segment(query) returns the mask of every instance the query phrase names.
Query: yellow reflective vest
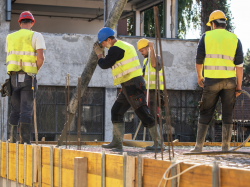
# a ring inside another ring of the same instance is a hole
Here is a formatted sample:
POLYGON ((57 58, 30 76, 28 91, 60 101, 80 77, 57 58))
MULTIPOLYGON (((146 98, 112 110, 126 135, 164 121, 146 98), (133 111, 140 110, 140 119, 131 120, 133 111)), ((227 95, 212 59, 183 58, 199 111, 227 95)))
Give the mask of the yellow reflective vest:
POLYGON ((135 49, 134 46, 126 42, 119 40, 113 45, 125 50, 124 56, 121 60, 117 61, 116 62, 112 67, 112 73, 113 77, 114 85, 117 85, 125 82, 135 77, 141 76, 142 75, 142 71, 138 57, 135 49))
POLYGON ((236 77, 236 72, 235 68, 234 59, 236 52, 238 41, 237 36, 234 34, 224 29, 217 29, 210 31, 206 32, 205 39, 205 55, 206 53, 204 64, 204 77, 211 78, 227 78, 236 77))
MULTIPOLYGON (((156 69, 151 66, 151 62, 150 64, 150 68, 149 81, 149 89, 155 89, 156 79, 156 69)), ((159 78, 160 90, 164 90, 163 75, 162 68, 159 72, 159 78)), ((148 64, 147 64, 145 69, 145 73, 144 77, 146 84, 146 90, 148 87, 148 64)), ((147 61, 147 58, 145 58, 143 64, 144 67, 147 61)))
POLYGON ((25 71, 23 72, 37 74, 37 64, 36 66, 37 57, 36 50, 32 47, 31 42, 33 35, 34 32, 26 29, 22 29, 18 31, 8 35, 7 38, 7 59, 6 57, 7 70, 8 74, 12 71, 17 72, 21 70, 25 71))

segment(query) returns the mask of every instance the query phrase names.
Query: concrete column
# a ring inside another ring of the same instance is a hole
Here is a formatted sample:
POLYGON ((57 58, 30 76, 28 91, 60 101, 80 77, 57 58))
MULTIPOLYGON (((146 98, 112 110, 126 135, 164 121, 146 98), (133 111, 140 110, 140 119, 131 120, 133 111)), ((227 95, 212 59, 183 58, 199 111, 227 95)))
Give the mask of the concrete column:
POLYGON ((165 7, 165 13, 166 27, 165 32, 166 38, 171 38, 171 0, 164 0, 166 1, 165 5, 164 9, 165 7))
POLYGON ((172 38, 178 38, 178 0, 172 0, 172 38))
POLYGON ((140 17, 140 36, 144 36, 144 12, 141 12, 140 17))
POLYGON ((140 29, 141 31, 140 26, 141 28, 141 24, 140 21, 141 23, 141 18, 140 11, 136 11, 135 14, 135 34, 136 36, 140 36, 141 32, 140 29))
POLYGON ((104 128, 105 132, 105 136, 104 141, 111 141, 112 139, 112 135, 113 127, 111 119, 111 110, 114 103, 116 99, 117 95, 117 88, 105 88, 105 110, 104 114, 105 118, 105 126, 104 128))
MULTIPOLYGON (((115 2, 118 0, 106 0, 106 5, 107 7, 106 11, 107 9, 107 20, 112 9, 115 4, 115 2)), ((115 30, 115 36, 117 36, 117 24, 114 30, 115 30)))

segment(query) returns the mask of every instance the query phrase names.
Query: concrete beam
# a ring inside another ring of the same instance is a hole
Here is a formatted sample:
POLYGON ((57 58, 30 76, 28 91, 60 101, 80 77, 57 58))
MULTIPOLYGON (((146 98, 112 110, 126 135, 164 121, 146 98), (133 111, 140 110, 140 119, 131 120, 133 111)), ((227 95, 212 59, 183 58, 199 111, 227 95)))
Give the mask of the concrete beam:
POLYGON ((135 34, 136 36, 140 36, 141 32, 140 31, 140 11, 136 11, 135 18, 135 34))

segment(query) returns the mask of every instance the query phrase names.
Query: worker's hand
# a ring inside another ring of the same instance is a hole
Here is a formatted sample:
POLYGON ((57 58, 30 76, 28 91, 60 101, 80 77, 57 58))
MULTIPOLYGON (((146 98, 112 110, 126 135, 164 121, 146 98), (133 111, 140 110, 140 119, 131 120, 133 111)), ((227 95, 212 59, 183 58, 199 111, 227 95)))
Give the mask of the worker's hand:
POLYGON ((203 85, 204 79, 204 77, 202 76, 200 77, 198 77, 198 85, 203 88, 204 88, 204 83, 203 85))
POLYGON ((241 89, 241 86, 236 86, 236 87, 235 91, 236 89, 235 94, 237 98, 241 93, 236 91, 242 90, 241 89))
POLYGON ((101 48, 98 42, 96 42, 93 47, 93 49, 95 52, 97 56, 101 54, 103 54, 104 48, 101 48))
POLYGON ((153 42, 148 42, 148 46, 150 47, 153 47, 153 42))

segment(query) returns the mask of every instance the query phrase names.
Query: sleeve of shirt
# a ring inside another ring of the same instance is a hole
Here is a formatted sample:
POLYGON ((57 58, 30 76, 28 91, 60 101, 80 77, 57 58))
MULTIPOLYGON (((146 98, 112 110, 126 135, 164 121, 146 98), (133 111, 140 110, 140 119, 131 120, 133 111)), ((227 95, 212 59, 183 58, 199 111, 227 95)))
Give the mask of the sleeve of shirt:
POLYGON ((200 40, 197 48, 196 63, 197 64, 202 64, 204 63, 205 55, 205 43, 204 38, 205 40, 205 34, 203 34, 202 38, 200 40))
POLYGON ((238 67, 243 67, 243 59, 244 61, 243 52, 242 45, 240 40, 238 38, 238 42, 235 56, 234 64, 238 67))
POLYGON ((117 61, 121 60, 124 56, 125 51, 122 49, 116 46, 111 47, 108 51, 108 54, 104 57, 106 58, 100 58, 98 61, 98 65, 101 67, 99 68, 106 69, 111 68, 116 62, 117 61))
POLYGON ((32 46, 35 50, 42 49, 46 50, 45 41, 43 35, 41 33, 35 32, 32 39, 32 46))

